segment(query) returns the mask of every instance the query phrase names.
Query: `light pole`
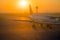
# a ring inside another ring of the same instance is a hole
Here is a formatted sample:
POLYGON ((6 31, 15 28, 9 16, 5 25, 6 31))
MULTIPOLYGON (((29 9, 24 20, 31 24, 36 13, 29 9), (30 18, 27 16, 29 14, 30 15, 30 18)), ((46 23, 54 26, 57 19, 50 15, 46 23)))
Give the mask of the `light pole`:
POLYGON ((36 13, 38 13, 38 6, 36 6, 36 13))

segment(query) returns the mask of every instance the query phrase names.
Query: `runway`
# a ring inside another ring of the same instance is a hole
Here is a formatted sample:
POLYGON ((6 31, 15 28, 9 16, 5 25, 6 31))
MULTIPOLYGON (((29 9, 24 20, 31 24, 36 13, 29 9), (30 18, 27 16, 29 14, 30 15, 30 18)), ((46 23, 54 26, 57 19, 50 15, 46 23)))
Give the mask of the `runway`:
POLYGON ((0 22, 0 30, 1 28, 0 33, 1 37, 0 35, 0 40, 59 40, 60 35, 60 31, 50 31, 43 29, 40 25, 35 23, 36 24, 35 27, 32 27, 33 22, 29 21, 31 19, 24 17, 13 16, 9 15, 11 16, 7 15, 1 15, 0 18, 1 19, 0 22), (58 38, 57 39, 57 37, 58 37, 58 38))

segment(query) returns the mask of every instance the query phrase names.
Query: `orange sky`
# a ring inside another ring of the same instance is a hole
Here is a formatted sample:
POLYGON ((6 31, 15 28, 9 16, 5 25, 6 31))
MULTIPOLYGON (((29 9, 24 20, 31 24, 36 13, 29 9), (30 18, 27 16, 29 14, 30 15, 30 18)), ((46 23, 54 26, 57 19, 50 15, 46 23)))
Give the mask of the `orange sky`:
MULTIPOLYGON (((60 0, 26 0, 31 3, 32 9, 35 14, 36 10, 35 8, 37 4, 38 8, 39 6, 39 10, 37 11, 42 12, 60 12, 60 0)), ((18 6, 18 2, 21 0, 1 0, 0 3, 0 13, 22 13, 26 12, 29 13, 29 9, 27 5, 26 8, 22 9, 24 8, 21 8, 21 6, 18 6)))

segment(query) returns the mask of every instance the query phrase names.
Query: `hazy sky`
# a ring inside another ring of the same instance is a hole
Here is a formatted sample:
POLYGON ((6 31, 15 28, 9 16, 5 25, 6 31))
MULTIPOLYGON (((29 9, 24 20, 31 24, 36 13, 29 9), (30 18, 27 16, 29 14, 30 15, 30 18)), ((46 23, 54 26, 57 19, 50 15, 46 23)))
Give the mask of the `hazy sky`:
MULTIPOLYGON (((32 9, 34 13, 36 12, 36 8, 34 7, 38 6, 39 7, 38 11, 41 12, 60 12, 60 0, 27 0, 29 4, 30 3, 31 3, 32 9)), ((19 6, 18 3, 19 2, 21 1, 19 0, 0 0, 0 13, 20 13, 27 12, 28 14, 29 10, 29 8, 26 4, 26 8, 22 9, 24 8, 20 8, 23 6, 19 6)))

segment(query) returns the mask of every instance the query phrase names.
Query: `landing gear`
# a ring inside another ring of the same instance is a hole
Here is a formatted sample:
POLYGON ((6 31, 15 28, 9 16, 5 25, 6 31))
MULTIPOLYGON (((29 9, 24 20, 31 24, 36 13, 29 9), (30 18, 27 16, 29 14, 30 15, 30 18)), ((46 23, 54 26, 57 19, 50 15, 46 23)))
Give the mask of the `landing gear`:
POLYGON ((34 22, 32 25, 32 28, 36 30, 36 26, 34 22))
POLYGON ((52 29, 51 25, 49 24, 47 24, 46 27, 50 29, 52 29))
POLYGON ((43 29, 47 29, 51 30, 52 28, 50 24, 40 24, 43 29))
POLYGON ((36 30, 38 28, 36 27, 40 28, 41 27, 43 29, 48 30, 52 30, 52 28, 51 24, 47 24, 41 23, 37 25, 35 25, 37 24, 33 22, 32 27, 32 28, 36 30), (38 26, 38 25, 39 25, 40 26, 38 26))

